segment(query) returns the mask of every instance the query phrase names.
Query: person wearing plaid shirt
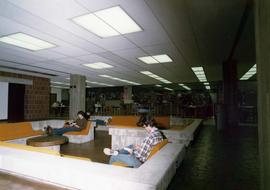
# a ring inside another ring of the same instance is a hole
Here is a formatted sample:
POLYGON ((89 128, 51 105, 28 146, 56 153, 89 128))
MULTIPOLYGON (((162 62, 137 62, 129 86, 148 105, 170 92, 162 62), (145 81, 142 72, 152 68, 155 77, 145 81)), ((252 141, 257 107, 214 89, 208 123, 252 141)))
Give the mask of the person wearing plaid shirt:
POLYGON ((122 162, 126 164, 131 167, 137 168, 138 167, 147 160, 148 156, 149 156, 153 146, 157 144, 163 140, 163 137, 159 131, 155 126, 154 128, 154 120, 152 119, 147 119, 143 124, 143 126, 146 130, 148 134, 141 144, 137 145, 130 145, 122 149, 117 151, 106 148, 104 149, 104 153, 107 155, 111 155, 111 157, 109 163, 110 165, 114 162, 122 162))

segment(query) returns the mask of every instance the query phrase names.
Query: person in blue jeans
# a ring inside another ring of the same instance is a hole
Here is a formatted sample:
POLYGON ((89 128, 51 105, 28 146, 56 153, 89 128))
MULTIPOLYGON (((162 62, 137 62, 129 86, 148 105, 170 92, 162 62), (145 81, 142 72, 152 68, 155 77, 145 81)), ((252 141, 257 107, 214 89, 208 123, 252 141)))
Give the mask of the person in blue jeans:
POLYGON ((153 146, 157 144, 163 140, 163 136, 155 126, 155 121, 151 118, 147 117, 143 124, 143 126, 147 132, 148 134, 141 144, 135 145, 130 145, 122 149, 118 150, 114 150, 107 148, 104 149, 104 153, 111 156, 109 161, 109 165, 115 162, 122 162, 126 164, 131 167, 137 168, 146 161, 149 156, 153 146))
POLYGON ((84 112, 83 111, 79 111, 77 114, 77 119, 74 121, 65 123, 64 127, 60 128, 53 128, 49 126, 46 129, 46 133, 49 135, 62 135, 67 132, 74 131, 80 131, 86 128, 87 122, 87 121, 84 116, 84 112))

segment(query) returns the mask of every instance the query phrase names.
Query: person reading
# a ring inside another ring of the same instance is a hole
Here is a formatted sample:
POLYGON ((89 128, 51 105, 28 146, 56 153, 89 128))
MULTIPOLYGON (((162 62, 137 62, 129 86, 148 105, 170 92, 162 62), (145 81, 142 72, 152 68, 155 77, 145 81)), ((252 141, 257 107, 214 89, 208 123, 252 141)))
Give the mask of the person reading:
POLYGON ((67 132, 74 131, 80 131, 86 128, 87 122, 87 121, 84 116, 85 115, 83 111, 79 111, 77 114, 77 119, 74 121, 66 122, 64 126, 65 127, 59 128, 53 128, 50 126, 49 126, 45 129, 46 133, 46 134, 51 135, 62 135, 67 132))
POLYGON ((131 167, 137 168, 138 167, 147 160, 148 156, 149 156, 153 146, 154 146, 163 140, 163 138, 159 130, 155 127, 155 123, 153 119, 148 117, 147 117, 143 124, 144 129, 146 130, 148 135, 147 136, 143 141, 141 144, 134 145, 130 145, 122 149, 118 150, 114 150, 107 148, 104 149, 104 154, 111 156, 109 162, 110 165, 114 162, 122 162, 126 164, 131 167))

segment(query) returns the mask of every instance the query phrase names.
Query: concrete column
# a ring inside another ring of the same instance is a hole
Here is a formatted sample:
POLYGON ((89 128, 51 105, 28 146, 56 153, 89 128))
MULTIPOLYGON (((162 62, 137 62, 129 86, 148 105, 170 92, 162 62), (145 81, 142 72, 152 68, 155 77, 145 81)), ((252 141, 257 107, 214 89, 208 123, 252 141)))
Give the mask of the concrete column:
POLYGON ((69 115, 70 119, 74 119, 76 116, 77 112, 81 110, 84 111, 85 111, 85 84, 86 78, 85 76, 77 75, 70 75, 70 106, 69 115))
POLYGON ((228 61, 223 63, 223 82, 224 102, 224 109, 225 113, 224 117, 226 124, 225 122, 225 127, 233 127, 237 126, 238 122, 238 116, 237 97, 237 84, 238 80, 237 75, 237 62, 234 60, 230 60, 228 61))
POLYGON ((132 86, 124 86, 123 89, 124 87, 123 99, 125 104, 129 104, 133 102, 132 99, 132 86))
POLYGON ((258 123, 259 145, 260 166, 261 176, 261 190, 270 190, 270 73, 269 75, 270 67, 270 55, 269 51, 270 43, 270 0, 257 0, 255 6, 256 12, 255 10, 256 43, 257 82, 258 82, 258 123))

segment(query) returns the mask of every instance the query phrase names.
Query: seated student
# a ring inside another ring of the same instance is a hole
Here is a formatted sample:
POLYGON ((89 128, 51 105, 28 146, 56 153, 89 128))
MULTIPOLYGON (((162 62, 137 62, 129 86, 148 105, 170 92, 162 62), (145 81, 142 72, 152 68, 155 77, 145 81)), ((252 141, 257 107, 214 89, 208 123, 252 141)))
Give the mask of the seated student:
POLYGON ((91 119, 90 116, 91 118, 91 114, 88 110, 85 114, 85 118, 86 120, 96 122, 96 127, 99 125, 108 125, 110 123, 111 119, 112 118, 105 119, 101 120, 103 119, 91 119))
POLYGON ((107 155, 111 155, 110 159, 109 164, 112 164, 114 162, 122 162, 126 164, 131 167, 137 168, 138 167, 147 160, 148 156, 149 156, 153 146, 157 144, 163 140, 163 138, 161 134, 154 124, 154 120, 151 118, 147 117, 143 124, 143 126, 147 132, 148 134, 141 144, 135 145, 130 145, 120 150, 112 150, 108 148, 104 148, 104 153, 107 155))
POLYGON ((64 127, 63 128, 59 128, 53 129, 52 127, 48 126, 46 129, 46 133, 49 135, 61 135, 67 132, 74 131, 80 131, 86 128, 87 122, 87 121, 84 117, 84 113, 83 111, 79 111, 77 114, 77 119, 74 121, 65 123, 64 127))

